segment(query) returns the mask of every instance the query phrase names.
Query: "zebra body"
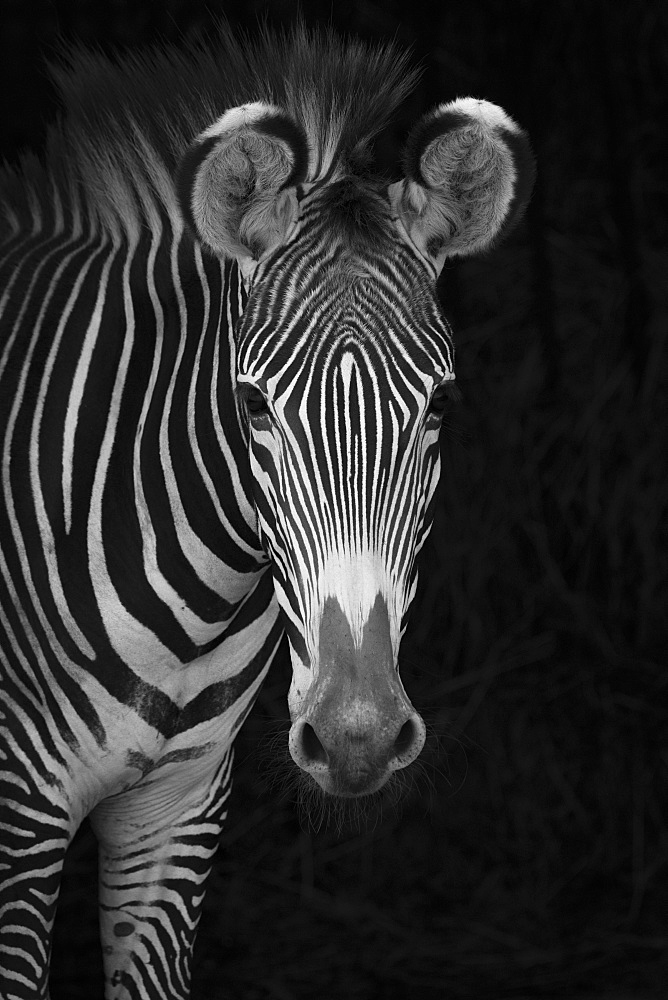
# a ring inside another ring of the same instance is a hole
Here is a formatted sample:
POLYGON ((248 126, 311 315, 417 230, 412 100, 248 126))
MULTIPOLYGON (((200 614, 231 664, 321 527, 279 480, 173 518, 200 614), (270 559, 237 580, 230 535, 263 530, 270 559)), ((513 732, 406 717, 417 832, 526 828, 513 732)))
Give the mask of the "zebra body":
POLYGON ((64 853, 79 823, 89 814, 100 844, 100 920, 107 998, 187 998, 191 955, 206 877, 226 813, 234 741, 286 629, 292 658, 290 753, 314 789, 348 798, 373 793, 418 755, 425 727, 403 689, 395 664, 416 582, 415 559, 429 529, 438 469, 439 414, 455 373, 451 337, 435 295, 435 279, 446 258, 486 247, 523 207, 531 184, 530 154, 522 132, 498 107, 469 99, 442 106, 416 125, 405 151, 405 178, 389 186, 369 169, 368 142, 415 81, 390 48, 373 51, 297 31, 288 38, 265 37, 246 50, 223 33, 218 51, 156 52, 118 67, 78 52, 72 71, 56 70, 68 114, 51 132, 44 165, 29 157, 2 177, 3 239, 0 263, 0 410, 3 447, 0 576, 0 795, 0 994, 9 1000, 47 996, 50 938, 64 853))

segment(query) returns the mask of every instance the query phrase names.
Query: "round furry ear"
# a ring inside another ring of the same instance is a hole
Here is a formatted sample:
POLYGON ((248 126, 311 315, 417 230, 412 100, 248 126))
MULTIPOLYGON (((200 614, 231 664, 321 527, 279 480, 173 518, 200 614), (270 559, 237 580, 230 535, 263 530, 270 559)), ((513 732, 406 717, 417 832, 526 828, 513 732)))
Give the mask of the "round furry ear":
POLYGON ((529 199, 535 178, 534 160, 526 133, 500 108, 488 102, 469 98, 463 98, 440 106, 419 121, 409 136, 403 157, 405 178, 389 187, 389 194, 403 235, 437 273, 448 257, 469 255, 487 248, 519 219, 529 199))
POLYGON ((268 104, 257 102, 231 109, 201 134, 182 159, 177 180, 179 196, 184 216, 199 239, 220 257, 234 257, 247 269, 264 254, 284 241, 296 221, 298 210, 295 188, 307 175, 309 157, 307 140, 302 129, 280 109, 268 104))

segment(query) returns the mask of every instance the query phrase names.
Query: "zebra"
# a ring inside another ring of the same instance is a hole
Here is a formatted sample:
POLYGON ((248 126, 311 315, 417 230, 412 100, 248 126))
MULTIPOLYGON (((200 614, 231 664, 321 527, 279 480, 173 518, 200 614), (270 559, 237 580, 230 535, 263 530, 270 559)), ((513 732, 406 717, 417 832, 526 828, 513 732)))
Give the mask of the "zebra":
POLYGON ((192 952, 206 881, 228 808, 234 738, 249 711, 285 632, 291 655, 289 752, 309 789, 343 800, 372 796, 421 753, 426 728, 401 684, 396 661, 417 581, 416 558, 430 529, 439 470, 439 428, 455 387, 453 340, 435 290, 445 261, 485 250, 519 219, 533 187, 533 160, 526 134, 499 106, 469 97, 441 104, 416 122, 405 143, 401 178, 390 182, 374 165, 373 140, 418 81, 405 54, 386 44, 370 47, 305 27, 240 41, 223 25, 214 43, 158 48, 115 61, 77 49, 52 70, 65 110, 49 132, 43 157, 28 155, 1 173, 0 402, 3 464, 0 512, 0 792, 0 993, 5 1000, 47 998, 50 944, 63 858, 77 828, 88 815, 99 843, 99 909, 106 1000, 188 998, 192 952))

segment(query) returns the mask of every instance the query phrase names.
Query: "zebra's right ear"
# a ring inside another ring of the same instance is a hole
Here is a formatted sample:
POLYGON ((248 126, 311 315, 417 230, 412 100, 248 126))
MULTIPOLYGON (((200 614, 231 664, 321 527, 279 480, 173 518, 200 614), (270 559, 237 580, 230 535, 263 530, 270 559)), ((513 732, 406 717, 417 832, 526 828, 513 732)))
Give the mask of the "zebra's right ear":
POLYGON ((198 238, 219 257, 236 257, 245 274, 251 270, 262 256, 286 240, 297 219, 298 207, 295 188, 306 176, 308 169, 308 145, 303 130, 281 110, 269 104, 258 102, 231 109, 200 135, 181 161, 177 181, 182 212, 198 238))

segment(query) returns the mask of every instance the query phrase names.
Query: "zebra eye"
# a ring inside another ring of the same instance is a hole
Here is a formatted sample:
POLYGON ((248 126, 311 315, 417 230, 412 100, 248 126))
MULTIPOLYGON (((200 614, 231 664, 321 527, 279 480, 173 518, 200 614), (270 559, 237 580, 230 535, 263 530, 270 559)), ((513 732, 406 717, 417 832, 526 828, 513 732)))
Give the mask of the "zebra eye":
POLYGON ((261 392, 257 388, 250 387, 245 395, 245 400, 246 406, 250 414, 255 415, 263 414, 268 411, 267 401, 261 392))
POLYGON ((436 389, 432 396, 430 403, 430 412, 441 417, 444 414, 450 401, 450 397, 448 393, 447 387, 441 386, 436 389))
POLYGON ((458 403, 462 399, 462 395, 461 391, 453 381, 448 381, 435 389, 430 402, 429 412, 441 418, 449 411, 452 405, 458 403))

